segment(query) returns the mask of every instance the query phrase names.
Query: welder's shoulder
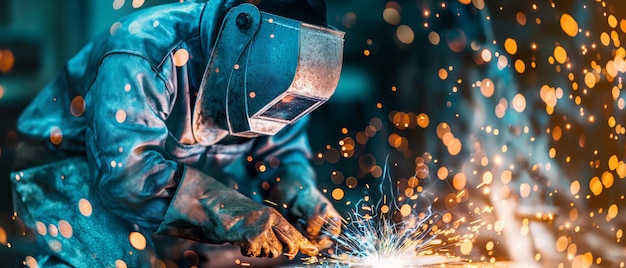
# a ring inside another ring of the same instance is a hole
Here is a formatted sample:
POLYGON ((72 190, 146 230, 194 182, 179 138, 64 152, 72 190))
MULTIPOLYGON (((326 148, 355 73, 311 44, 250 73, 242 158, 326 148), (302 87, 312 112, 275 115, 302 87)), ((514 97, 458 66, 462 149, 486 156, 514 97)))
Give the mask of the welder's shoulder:
POLYGON ((94 52, 104 57, 109 54, 116 53, 123 53, 132 54, 143 57, 155 66, 159 65, 173 50, 182 44, 199 39, 200 21, 204 4, 183 2, 155 6, 138 11, 123 18, 112 24, 109 30, 102 33, 94 40, 93 45, 94 52))

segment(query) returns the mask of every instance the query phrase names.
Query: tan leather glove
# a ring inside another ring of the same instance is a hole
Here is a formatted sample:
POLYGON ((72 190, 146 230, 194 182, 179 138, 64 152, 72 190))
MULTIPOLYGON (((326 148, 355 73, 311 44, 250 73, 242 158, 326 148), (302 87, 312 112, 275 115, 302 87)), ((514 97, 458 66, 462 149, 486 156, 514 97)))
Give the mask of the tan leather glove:
POLYGON ((312 180, 313 172, 310 168, 295 165, 293 166, 284 166, 280 181, 272 185, 267 196, 268 199, 281 205, 279 207, 283 213, 287 216, 290 221, 299 223, 302 230, 310 241, 314 243, 318 249, 329 248, 332 243, 330 236, 339 235, 341 231, 341 217, 330 201, 319 191, 312 180), (285 204, 287 208, 283 209, 281 204, 285 204))
POLYGON ((332 244, 330 235, 335 236, 339 235, 341 231, 341 217, 330 201, 316 188, 310 187, 300 191, 296 194, 289 210, 289 214, 304 220, 304 228, 306 236, 320 249, 329 248, 332 244))
POLYGON ((236 191, 227 187, 206 174, 186 166, 176 193, 157 232, 156 233, 210 243, 230 243, 240 246, 242 254, 247 256, 266 257, 276 258, 284 254, 291 259, 300 251, 305 254, 312 256, 318 253, 317 249, 293 226, 284 219, 279 212, 272 208, 255 202, 236 191))

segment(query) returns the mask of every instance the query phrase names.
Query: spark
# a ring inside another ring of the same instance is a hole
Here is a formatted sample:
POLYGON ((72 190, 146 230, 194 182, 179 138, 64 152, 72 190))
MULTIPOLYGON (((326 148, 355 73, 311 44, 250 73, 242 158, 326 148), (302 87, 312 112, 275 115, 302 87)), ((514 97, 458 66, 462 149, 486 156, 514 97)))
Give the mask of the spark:
MULTIPOLYGON (((319 257, 304 258, 304 262, 308 264, 319 264, 323 267, 367 267, 371 268, 384 267, 432 267, 444 264, 462 263, 461 259, 453 254, 451 248, 472 242, 473 238, 483 224, 482 219, 467 223, 464 216, 452 222, 451 213, 437 212, 430 201, 421 206, 417 201, 424 198, 409 198, 395 197, 395 192, 389 190, 393 184, 386 163, 382 181, 378 188, 379 197, 375 203, 369 194, 355 205, 348 218, 342 219, 344 223, 341 234, 332 237, 335 246, 326 252, 321 253, 319 257), (458 232, 463 224, 470 224, 466 229, 471 231, 465 235, 458 232)), ((427 192, 423 192, 425 197, 427 192)))

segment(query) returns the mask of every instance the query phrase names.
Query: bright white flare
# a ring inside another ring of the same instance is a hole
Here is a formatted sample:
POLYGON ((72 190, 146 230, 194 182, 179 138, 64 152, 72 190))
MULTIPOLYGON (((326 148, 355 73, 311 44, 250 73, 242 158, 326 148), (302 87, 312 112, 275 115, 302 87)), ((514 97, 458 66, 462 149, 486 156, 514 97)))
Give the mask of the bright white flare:
MULTIPOLYGON (((306 260, 309 264, 319 264, 323 267, 398 268, 438 267, 444 264, 460 263, 460 259, 451 254, 450 249, 473 237, 472 233, 464 235, 457 233, 457 229, 465 222, 463 218, 450 222, 448 218, 444 219, 443 214, 433 212, 432 203, 420 204, 416 203, 418 198, 395 198, 391 180, 387 171, 379 188, 381 198, 374 204, 368 202, 369 196, 357 203, 349 219, 344 221, 341 234, 332 238, 335 243, 334 248, 320 258, 313 258, 306 260), (407 213, 400 211, 407 207, 411 208, 407 213)), ((475 233, 479 228, 469 228, 475 233)))

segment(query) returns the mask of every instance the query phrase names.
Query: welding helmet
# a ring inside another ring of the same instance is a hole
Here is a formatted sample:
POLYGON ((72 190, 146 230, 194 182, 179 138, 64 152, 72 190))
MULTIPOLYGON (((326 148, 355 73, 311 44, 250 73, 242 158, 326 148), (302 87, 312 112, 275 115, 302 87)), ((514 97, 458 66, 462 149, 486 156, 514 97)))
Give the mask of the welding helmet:
POLYGON ((287 125, 293 123, 327 101, 334 92, 338 82, 342 66, 344 33, 330 28, 318 26, 260 11, 253 4, 241 4, 229 10, 223 20, 198 93, 193 116, 193 129, 194 137, 200 144, 208 146, 216 143, 226 136, 255 137, 261 135, 274 135, 287 125))

